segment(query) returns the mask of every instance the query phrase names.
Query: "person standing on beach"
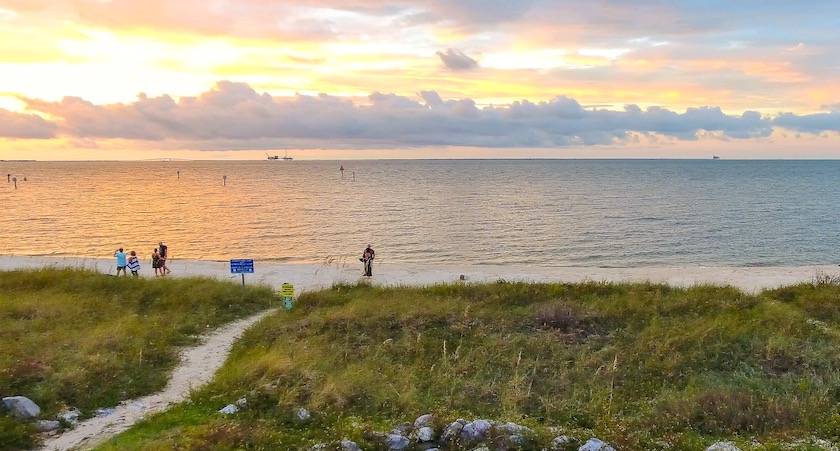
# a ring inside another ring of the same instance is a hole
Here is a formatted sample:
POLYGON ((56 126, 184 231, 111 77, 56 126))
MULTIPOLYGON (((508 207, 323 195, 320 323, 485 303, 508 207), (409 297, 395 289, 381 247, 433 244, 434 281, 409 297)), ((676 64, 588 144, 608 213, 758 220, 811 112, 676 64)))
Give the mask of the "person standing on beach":
POLYGON ((140 263, 135 251, 131 251, 127 261, 127 266, 131 273, 133 277, 139 277, 140 263))
POLYGON ((369 244, 363 253, 362 258, 360 258, 364 265, 364 276, 368 277, 372 277, 372 262, 375 257, 375 253, 370 244, 369 244))
POLYGON ((167 275, 172 271, 167 267, 168 251, 168 247, 162 240, 159 244, 159 249, 160 265, 161 275, 167 275))
POLYGON ((152 259, 152 267, 154 271, 155 276, 159 276, 161 271, 160 272, 161 263, 158 248, 154 248, 153 250, 152 259))
POLYGON ((119 276, 122 270, 123 275, 127 277, 126 267, 127 263, 126 259, 126 255, 123 248, 120 248, 113 254, 116 259, 116 265, 117 269, 116 271, 116 275, 119 276))

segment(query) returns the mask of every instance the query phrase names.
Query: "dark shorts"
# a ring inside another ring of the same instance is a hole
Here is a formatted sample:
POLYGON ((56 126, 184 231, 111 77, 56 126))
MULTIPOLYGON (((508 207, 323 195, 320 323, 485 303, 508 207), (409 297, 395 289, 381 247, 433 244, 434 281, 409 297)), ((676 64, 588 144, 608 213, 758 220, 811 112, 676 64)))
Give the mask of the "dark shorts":
POLYGON ((126 266, 117 266, 117 269, 120 270, 125 270, 126 268, 126 266))

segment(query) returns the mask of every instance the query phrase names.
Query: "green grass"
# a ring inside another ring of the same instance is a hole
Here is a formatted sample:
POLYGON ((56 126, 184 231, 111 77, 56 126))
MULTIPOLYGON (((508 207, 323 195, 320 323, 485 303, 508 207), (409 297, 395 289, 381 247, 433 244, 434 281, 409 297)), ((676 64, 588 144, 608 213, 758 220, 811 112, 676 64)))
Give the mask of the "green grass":
MULTIPOLYGON (((0 272, 0 396, 21 395, 29 397, 42 408, 42 418, 48 418, 66 407, 77 407, 87 416, 96 408, 112 406, 123 400, 154 392, 163 388, 176 361, 179 347, 195 344, 198 336, 222 324, 266 308, 274 295, 268 287, 241 287, 235 284, 196 278, 147 279, 117 278, 86 271, 46 269, 38 271, 0 272)), ((35 439, 29 427, 0 414, 0 447, 24 448, 34 445, 35 439)))
POLYGON ((748 450, 755 439, 770 450, 806 437, 840 440, 840 286, 806 284, 750 295, 733 288, 705 286, 683 289, 651 284, 538 284, 502 283, 482 285, 449 285, 424 288, 388 288, 345 286, 302 295, 295 310, 268 317, 245 335, 213 382, 193 395, 192 400, 142 423, 105 445, 102 449, 297 449, 346 437, 356 440, 366 449, 376 449, 377 443, 367 439, 369 430, 383 431, 430 411, 450 421, 458 417, 510 420, 536 428, 548 440, 548 426, 555 426, 582 440, 594 435, 623 449, 700 449, 719 439, 733 440, 748 450), (226 418, 215 411, 244 395, 249 399, 248 409, 226 418), (316 413, 312 425, 296 425, 291 418, 291 410, 302 405, 316 413))

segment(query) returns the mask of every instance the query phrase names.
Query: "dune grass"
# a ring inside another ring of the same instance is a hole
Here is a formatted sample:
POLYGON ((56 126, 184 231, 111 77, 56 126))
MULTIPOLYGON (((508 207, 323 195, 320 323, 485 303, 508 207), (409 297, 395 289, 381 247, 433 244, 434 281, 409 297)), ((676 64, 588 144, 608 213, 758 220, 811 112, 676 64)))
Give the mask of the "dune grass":
POLYGON ((760 442, 765 448, 813 449, 801 439, 840 439, 840 286, 833 284, 805 284, 749 295, 733 288, 704 286, 682 289, 650 284, 540 284, 500 283, 481 285, 447 285, 424 288, 386 288, 347 285, 301 296, 297 308, 268 317, 245 335, 213 382, 183 404, 140 424, 105 445, 102 449, 299 449, 348 437, 370 450, 379 448, 368 432, 385 430, 429 411, 445 418, 485 418, 514 421, 537 429, 546 441, 559 430, 583 440, 595 435, 624 450, 700 449, 719 439, 733 440, 748 450, 760 442), (230 418, 216 412, 221 406, 245 396, 249 407, 230 418), (316 413, 312 423, 298 426, 290 413, 300 405, 316 413))
MULTIPOLYGON (((235 284, 196 278, 144 279, 118 278, 87 271, 58 269, 0 272, 0 396, 22 395, 29 397, 42 408, 42 417, 47 418, 68 407, 76 407, 89 416, 95 408, 112 406, 123 400, 154 392, 163 388, 177 360, 178 347, 196 344, 198 336, 222 324, 265 308, 274 295, 267 287, 242 287, 235 284)), ((36 443, 31 427, 0 414, 0 447, 29 447, 36 443)))

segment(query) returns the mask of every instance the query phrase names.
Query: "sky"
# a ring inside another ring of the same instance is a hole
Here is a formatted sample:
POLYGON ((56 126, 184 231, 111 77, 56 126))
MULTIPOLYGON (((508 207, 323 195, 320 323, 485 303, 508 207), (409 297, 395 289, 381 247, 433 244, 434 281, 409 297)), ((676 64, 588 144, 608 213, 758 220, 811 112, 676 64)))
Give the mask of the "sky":
POLYGON ((840 158, 840 2, 815 0, 803 2, 773 0, 707 1, 389 0, 304 0, 291 2, 259 0, 0 0, 0 159, 264 158, 265 153, 289 153, 298 158, 597 158, 602 157, 707 158, 714 153, 726 158, 840 158))

